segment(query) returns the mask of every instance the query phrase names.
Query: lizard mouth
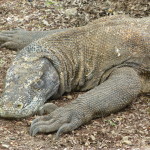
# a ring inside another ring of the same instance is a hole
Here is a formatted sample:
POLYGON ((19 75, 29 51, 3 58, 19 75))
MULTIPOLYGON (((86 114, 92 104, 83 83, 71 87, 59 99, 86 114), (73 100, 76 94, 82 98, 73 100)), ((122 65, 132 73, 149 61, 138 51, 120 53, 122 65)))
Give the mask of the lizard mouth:
POLYGON ((20 112, 22 117, 20 118, 25 117, 26 117, 36 114, 40 106, 42 106, 46 100, 43 100, 43 98, 34 97, 31 103, 27 106, 20 111, 22 112, 20 112))
POLYGON ((42 98, 34 97, 30 104, 25 107, 21 109, 14 109, 13 107, 7 108, 3 106, 0 106, 0 117, 5 118, 24 118, 28 117, 37 113, 39 107, 43 105, 44 103, 42 98))

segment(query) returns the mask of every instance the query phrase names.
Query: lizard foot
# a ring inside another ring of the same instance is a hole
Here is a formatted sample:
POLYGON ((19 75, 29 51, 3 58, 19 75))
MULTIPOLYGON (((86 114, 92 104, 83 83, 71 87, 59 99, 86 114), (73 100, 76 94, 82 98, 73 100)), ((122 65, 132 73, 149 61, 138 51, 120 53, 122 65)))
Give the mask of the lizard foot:
POLYGON ((69 108, 64 107, 60 107, 55 110, 50 114, 45 116, 42 116, 33 120, 33 121, 30 128, 30 134, 31 136, 35 136, 36 134, 40 132, 44 133, 48 133, 52 132, 57 131, 56 138, 57 139, 63 133, 65 133, 73 130, 77 128, 83 124, 85 120, 85 116, 83 112, 81 111, 82 110, 78 111, 73 108, 67 107, 69 108))
POLYGON ((38 115, 42 115, 49 114, 55 110, 55 109, 59 107, 52 103, 47 103, 45 104, 39 108, 38 112, 37 113, 38 115))
POLYGON ((11 31, 1 31, 0 34, 0 48, 4 48, 4 47, 8 49, 17 50, 19 50, 23 48, 30 43, 30 39, 31 41, 29 34, 31 32, 21 29, 15 29, 11 31))

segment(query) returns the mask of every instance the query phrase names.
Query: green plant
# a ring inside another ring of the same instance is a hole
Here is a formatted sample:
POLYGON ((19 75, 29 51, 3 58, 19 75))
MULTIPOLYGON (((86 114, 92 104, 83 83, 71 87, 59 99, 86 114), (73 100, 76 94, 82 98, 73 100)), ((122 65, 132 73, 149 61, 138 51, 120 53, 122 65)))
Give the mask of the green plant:
POLYGON ((53 0, 46 0, 46 6, 54 5, 58 3, 57 2, 53 0))

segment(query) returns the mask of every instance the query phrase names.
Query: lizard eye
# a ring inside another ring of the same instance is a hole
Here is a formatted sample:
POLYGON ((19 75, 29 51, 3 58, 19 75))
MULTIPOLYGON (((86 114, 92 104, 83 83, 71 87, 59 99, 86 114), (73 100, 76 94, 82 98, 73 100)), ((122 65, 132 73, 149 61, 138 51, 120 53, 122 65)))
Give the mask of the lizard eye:
POLYGON ((32 87, 36 89, 41 89, 44 85, 44 81, 40 79, 40 80, 37 81, 32 84, 32 87))
POLYGON ((24 108, 23 107, 23 103, 19 102, 20 103, 15 104, 15 108, 20 109, 24 108))

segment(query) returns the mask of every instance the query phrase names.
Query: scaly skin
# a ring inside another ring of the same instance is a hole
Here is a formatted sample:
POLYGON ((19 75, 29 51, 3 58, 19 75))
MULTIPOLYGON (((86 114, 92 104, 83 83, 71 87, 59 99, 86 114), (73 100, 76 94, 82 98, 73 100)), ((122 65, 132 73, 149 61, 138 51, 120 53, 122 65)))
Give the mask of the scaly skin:
MULTIPOLYGON (((40 132, 52 132, 57 131, 56 137, 58 138, 62 133, 68 132, 73 130, 84 124, 94 118, 108 115, 118 111, 130 104, 139 94, 145 92, 150 94, 150 27, 150 18, 136 19, 121 16, 105 17, 87 25, 87 26, 68 30, 64 32, 60 32, 56 34, 51 34, 33 42, 19 52, 8 71, 6 77, 6 84, 4 92, 1 98, 0 116, 6 118, 10 117, 17 118, 22 118, 34 114, 38 111, 41 116, 46 112, 50 114, 42 116, 34 120, 30 129, 30 134, 33 136, 40 132), (76 100, 65 106, 59 108, 53 104, 44 104, 48 98, 59 97, 66 92, 70 92, 72 91, 87 91, 86 93, 79 96, 76 100)), ((3 44, 7 43, 7 39, 3 44)))
POLYGON ((58 74, 55 69, 52 65, 47 59, 41 58, 38 60, 32 61, 32 65, 27 62, 23 62, 22 59, 19 60, 9 68, 7 72, 7 76, 5 88, 5 92, 3 93, 2 98, 3 100, 0 101, 0 115, 1 117, 12 118, 20 118, 28 116, 35 114, 36 111, 37 113, 38 108, 46 102, 46 100, 53 96, 57 91, 59 86, 59 78, 58 74), (26 68, 23 71, 22 68, 26 68), (26 76, 22 76, 22 72, 24 75, 26 76), (36 67, 36 70, 33 68, 36 67))

